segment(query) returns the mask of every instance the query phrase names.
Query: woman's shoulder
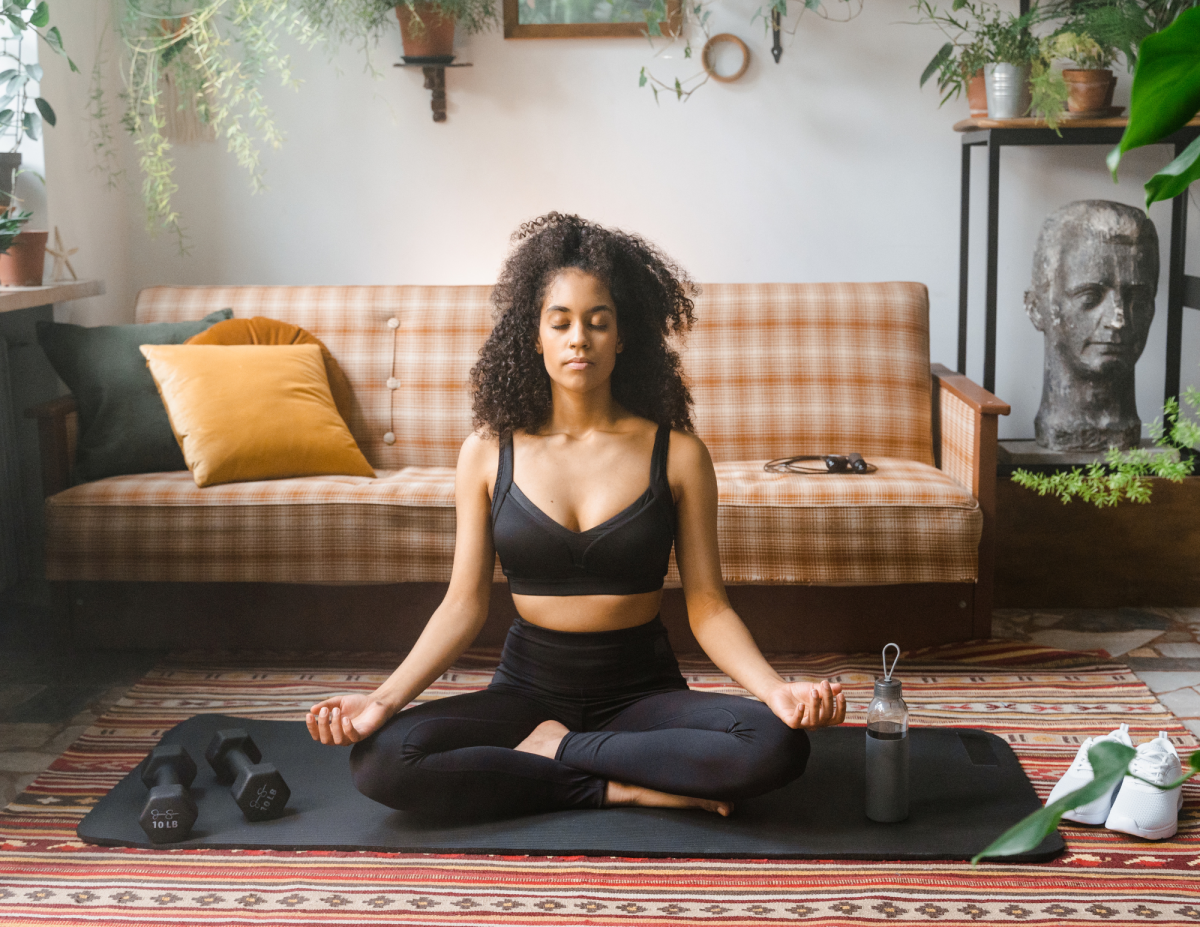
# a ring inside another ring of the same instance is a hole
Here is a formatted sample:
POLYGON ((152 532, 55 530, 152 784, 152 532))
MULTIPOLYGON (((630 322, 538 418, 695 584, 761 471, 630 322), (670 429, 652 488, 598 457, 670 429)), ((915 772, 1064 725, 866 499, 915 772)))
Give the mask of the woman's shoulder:
POLYGON ((500 440, 498 435, 474 431, 466 437, 460 449, 457 468, 460 473, 475 474, 485 478, 490 475, 493 481, 496 473, 499 454, 500 440))
POLYGON ((711 457, 705 444, 695 433, 674 428, 670 432, 668 451, 668 481, 677 486, 695 475, 711 472, 713 468, 711 457))

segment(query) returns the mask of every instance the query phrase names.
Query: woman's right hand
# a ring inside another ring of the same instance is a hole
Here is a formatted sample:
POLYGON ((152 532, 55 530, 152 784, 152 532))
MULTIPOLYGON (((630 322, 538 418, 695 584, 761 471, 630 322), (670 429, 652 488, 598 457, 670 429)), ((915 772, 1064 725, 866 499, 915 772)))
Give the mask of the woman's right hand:
POLYGON ((328 745, 345 745, 359 742, 381 728, 391 715, 387 706, 371 694, 350 694, 331 697, 313 705, 306 717, 306 726, 313 739, 328 745))

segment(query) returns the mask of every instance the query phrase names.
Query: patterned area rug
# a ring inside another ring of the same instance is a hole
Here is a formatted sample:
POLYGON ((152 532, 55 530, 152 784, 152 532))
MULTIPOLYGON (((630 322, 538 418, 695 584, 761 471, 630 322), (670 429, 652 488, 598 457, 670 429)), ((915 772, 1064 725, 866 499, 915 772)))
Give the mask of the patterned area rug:
MULTIPOLYGON (((373 688, 397 663, 387 654, 184 654, 173 655, 150 673, 0 816, 0 922, 6 924, 248 924, 579 925, 796 923, 810 925, 905 923, 970 924, 1200 924, 1200 785, 1188 784, 1178 837, 1156 844, 1095 828, 1063 827, 1069 851, 1051 863, 1031 865, 890 862, 654 859, 308 852, 100 849, 80 843, 73 829, 92 804, 141 759, 165 729, 198 712, 218 712, 255 718, 300 719, 309 704, 330 692, 373 688)), ((1129 722, 1138 742, 1166 729, 1182 752, 1198 743, 1123 665, 1010 642, 983 642, 907 653, 900 666, 915 725, 984 727, 1009 740, 1042 797, 1069 764, 1083 738, 1129 722)), ((831 676, 850 692, 849 723, 862 724, 879 658, 808 655, 774 658, 780 672, 793 677, 831 676)), ((436 698, 485 686, 497 654, 473 651, 425 695, 436 698)), ((707 662, 683 660, 683 670, 695 688, 741 693, 707 662)))

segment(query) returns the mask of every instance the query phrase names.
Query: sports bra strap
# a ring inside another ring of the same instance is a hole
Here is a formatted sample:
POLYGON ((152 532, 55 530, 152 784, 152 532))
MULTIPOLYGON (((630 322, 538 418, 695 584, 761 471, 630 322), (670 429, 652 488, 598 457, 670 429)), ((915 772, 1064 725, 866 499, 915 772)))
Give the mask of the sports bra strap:
POLYGON ((667 476, 666 467, 671 429, 670 425, 664 424, 659 426, 656 436, 652 454, 650 479, 652 488, 667 488, 667 476))
POLYGON ((505 431, 500 436, 500 443, 497 475, 492 497, 492 519, 494 523, 502 503, 513 481, 513 444, 511 431, 505 431))

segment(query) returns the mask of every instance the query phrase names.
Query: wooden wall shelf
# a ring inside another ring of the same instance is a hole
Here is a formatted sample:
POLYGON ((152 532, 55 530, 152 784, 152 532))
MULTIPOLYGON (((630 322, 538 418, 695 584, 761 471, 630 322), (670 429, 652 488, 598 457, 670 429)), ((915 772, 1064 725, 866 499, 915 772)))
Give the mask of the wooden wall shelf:
POLYGON ((103 280, 87 280, 36 287, 0 286, 0 312, 8 312, 105 294, 103 280))

